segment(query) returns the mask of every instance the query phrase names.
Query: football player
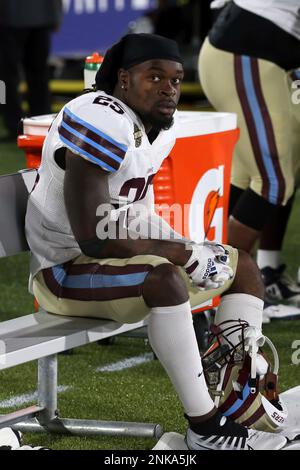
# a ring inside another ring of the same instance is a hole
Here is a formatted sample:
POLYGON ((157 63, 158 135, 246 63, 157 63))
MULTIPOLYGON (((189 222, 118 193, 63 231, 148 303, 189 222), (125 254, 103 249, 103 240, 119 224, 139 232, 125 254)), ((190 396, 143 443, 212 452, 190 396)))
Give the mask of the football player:
MULTIPOLYGON (((45 141, 36 185, 30 196, 26 216, 26 232, 31 251, 31 288, 40 305, 47 311, 62 315, 108 318, 121 322, 135 322, 149 315, 148 333, 151 346, 171 379, 188 419, 187 444, 190 449, 279 449, 287 443, 285 437, 248 429, 222 416, 214 405, 205 380, 192 321, 191 306, 200 304, 224 292, 215 322, 219 325, 228 320, 246 323, 249 327, 244 340, 256 345, 262 341, 261 333, 264 290, 257 267, 248 254, 217 244, 196 244, 167 229, 154 213, 153 178, 175 143, 176 113, 184 71, 177 44, 172 40, 149 34, 130 34, 125 36, 108 51, 97 75, 95 89, 69 102, 56 117, 45 141), (132 236, 139 231, 132 228, 132 210, 137 203, 150 208, 150 212, 139 217, 142 230, 141 237, 132 236), (147 225, 160 227, 158 238, 147 237, 147 225)), ((240 343, 239 335, 235 333, 229 337, 231 345, 240 343)))
MULTIPOLYGON (((300 288, 284 272, 285 266, 280 264, 280 252, 295 189, 300 183, 299 133, 300 123, 300 108, 293 98, 293 93, 298 93, 291 84, 300 77, 300 28, 299 0, 270 0, 266 3, 259 0, 214 1, 212 6, 221 7, 227 4, 220 13, 200 52, 199 69, 201 83, 209 100, 217 110, 237 113, 241 133, 233 161, 230 203, 231 216, 229 220, 228 241, 232 245, 250 252, 260 238, 260 247, 257 260, 266 286, 267 300, 274 302, 285 301, 297 304, 300 298, 300 288), (219 78, 222 72, 222 85, 219 78)), ((273 317, 299 317, 299 308, 281 305, 265 310, 266 315, 273 317)))

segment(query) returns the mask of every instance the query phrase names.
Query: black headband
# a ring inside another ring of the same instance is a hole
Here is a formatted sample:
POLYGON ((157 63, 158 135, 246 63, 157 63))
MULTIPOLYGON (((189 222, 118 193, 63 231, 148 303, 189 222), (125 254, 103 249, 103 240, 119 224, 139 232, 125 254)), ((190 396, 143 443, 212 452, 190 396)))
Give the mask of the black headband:
POLYGON ((118 76, 118 70, 121 68, 128 69, 143 62, 150 60, 157 59, 171 60, 182 64, 182 60, 177 43, 170 39, 161 36, 149 34, 128 34, 110 48, 105 55, 104 60, 96 75, 96 88, 111 94, 117 82, 118 76))

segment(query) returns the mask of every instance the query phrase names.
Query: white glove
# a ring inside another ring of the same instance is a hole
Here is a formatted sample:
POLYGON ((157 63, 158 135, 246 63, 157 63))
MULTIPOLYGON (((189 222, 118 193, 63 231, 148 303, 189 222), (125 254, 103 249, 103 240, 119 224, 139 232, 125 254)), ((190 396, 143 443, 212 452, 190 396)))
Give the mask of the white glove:
POLYGON ((234 274, 232 268, 228 265, 229 261, 229 253, 221 244, 206 243, 189 245, 186 247, 192 249, 192 253, 188 261, 183 267, 196 286, 201 290, 216 289, 224 285, 224 283, 232 278, 234 274))

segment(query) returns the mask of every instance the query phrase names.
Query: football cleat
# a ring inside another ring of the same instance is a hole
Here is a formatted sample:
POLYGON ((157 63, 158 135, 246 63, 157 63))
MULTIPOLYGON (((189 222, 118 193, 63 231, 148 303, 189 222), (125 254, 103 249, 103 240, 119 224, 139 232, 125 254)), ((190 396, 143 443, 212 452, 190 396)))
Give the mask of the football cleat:
POLYGON ((22 442, 22 436, 20 432, 19 431, 15 431, 11 428, 10 427, 7 427, 0 429, 0 450, 15 450, 21 446, 22 442))
POLYGON ((274 320, 295 320, 300 319, 300 308, 290 305, 279 304, 275 305, 271 305, 265 302, 263 313, 263 323, 268 323, 274 320))
POLYGON ((262 269, 261 270, 262 278, 265 286, 266 296, 266 300, 271 303, 286 302, 296 305, 300 305, 300 287, 289 275, 285 273, 286 266, 284 264, 275 269, 268 266, 262 269))
POLYGON ((38 446, 24 445, 18 448, 12 450, 21 450, 19 451, 28 450, 38 451, 41 450, 52 450, 46 447, 40 446, 38 446))
POLYGON ((226 432, 226 424, 228 421, 224 415, 220 422, 220 428, 224 427, 224 434, 219 433, 215 435, 200 435, 188 428, 186 436, 186 443, 189 450, 228 450, 232 451, 237 450, 281 450, 287 444, 287 439, 282 435, 247 429, 240 426, 246 432, 242 433, 238 432, 235 434, 226 432))

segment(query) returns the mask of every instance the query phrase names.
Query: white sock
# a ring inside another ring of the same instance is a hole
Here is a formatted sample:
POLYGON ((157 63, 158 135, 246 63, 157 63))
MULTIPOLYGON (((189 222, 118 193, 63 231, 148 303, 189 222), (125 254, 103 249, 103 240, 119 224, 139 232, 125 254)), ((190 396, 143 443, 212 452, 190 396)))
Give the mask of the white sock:
POLYGON ((203 372, 201 359, 194 330, 190 304, 191 303, 187 302, 177 306, 157 307, 151 309, 148 327, 148 334, 150 343, 155 353, 164 367, 169 377, 173 384, 187 415, 192 417, 201 416, 213 410, 214 404, 209 394, 203 372))
MULTIPOLYGON (((254 326, 262 330, 262 320, 264 301, 254 296, 246 294, 236 293, 238 294, 232 294, 224 295, 222 298, 215 317, 215 324, 218 325, 225 321, 232 321, 243 320, 248 322, 250 326, 254 326)), ((235 345, 240 342, 239 336, 242 332, 240 330, 233 333, 228 337, 231 343, 235 345)))
POLYGON ((257 264, 260 269, 264 269, 263 268, 268 266, 274 269, 278 268, 280 264, 280 257, 281 251, 277 250, 264 250, 258 249, 257 252, 257 264))

